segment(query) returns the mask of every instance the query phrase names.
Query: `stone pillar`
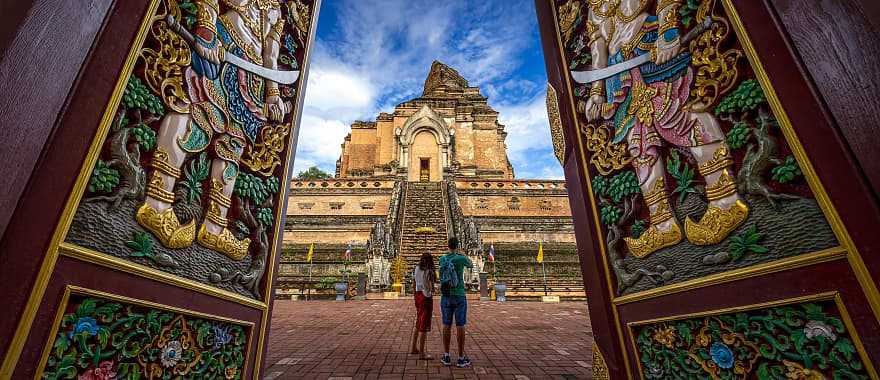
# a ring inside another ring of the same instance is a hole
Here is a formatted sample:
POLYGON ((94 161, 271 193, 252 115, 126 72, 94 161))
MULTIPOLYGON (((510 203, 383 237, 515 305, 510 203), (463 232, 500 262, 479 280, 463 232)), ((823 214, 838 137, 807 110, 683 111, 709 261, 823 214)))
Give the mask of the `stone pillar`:
POLYGON ((486 301, 490 300, 489 296, 488 281, 487 277, 488 273, 486 272, 480 272, 479 277, 480 301, 486 301))
POLYGON ((357 288, 357 296, 354 298, 357 300, 366 300, 366 290, 367 284, 366 273, 360 272, 358 273, 357 288))

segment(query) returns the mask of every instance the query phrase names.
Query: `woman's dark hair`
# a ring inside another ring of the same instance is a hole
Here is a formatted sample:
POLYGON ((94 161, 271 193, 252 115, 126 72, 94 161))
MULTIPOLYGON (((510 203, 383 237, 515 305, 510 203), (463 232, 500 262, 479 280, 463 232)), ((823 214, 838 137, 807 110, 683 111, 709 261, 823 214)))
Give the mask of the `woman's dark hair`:
POLYGON ((419 268, 427 273, 427 279, 428 283, 434 283, 436 280, 436 269, 433 257, 433 255, 429 253, 423 253, 420 258, 418 265, 419 268))

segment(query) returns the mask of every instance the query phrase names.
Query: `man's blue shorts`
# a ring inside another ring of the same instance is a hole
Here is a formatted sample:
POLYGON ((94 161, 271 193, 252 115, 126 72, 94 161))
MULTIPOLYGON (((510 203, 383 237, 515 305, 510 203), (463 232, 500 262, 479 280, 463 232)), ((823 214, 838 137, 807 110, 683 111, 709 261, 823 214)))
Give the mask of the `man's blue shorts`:
POLYGON ((456 326, 465 326, 467 319, 467 300, 465 296, 441 296, 441 305, 442 323, 446 326, 451 326, 453 321, 453 315, 454 317, 456 326))

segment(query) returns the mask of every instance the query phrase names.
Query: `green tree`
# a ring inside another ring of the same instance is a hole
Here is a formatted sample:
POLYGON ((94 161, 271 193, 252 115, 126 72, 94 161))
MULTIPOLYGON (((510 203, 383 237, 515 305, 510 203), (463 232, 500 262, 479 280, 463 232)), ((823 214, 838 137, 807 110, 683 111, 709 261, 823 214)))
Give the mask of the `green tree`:
POLYGON ((766 101, 766 98, 758 82, 754 79, 749 79, 740 83, 735 90, 723 97, 713 112, 718 116, 744 113, 753 110, 766 101))
POLYGON ((313 166, 305 171, 300 171, 297 176, 297 179, 305 180, 324 179, 328 179, 333 177, 330 174, 323 171, 315 166, 313 166))

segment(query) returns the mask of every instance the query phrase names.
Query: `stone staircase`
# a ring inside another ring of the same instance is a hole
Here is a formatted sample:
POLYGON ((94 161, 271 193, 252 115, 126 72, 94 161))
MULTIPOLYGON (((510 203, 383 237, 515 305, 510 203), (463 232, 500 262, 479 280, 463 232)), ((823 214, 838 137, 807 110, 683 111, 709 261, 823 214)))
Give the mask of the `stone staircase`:
POLYGON ((435 265, 438 257, 447 251, 447 208, 442 188, 440 182, 408 182, 405 198, 405 211, 401 227, 401 234, 399 251, 405 262, 403 270, 406 278, 405 284, 408 284, 411 268, 416 265, 422 253, 429 252, 435 256, 435 265))

